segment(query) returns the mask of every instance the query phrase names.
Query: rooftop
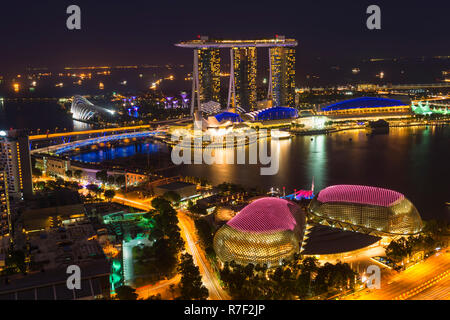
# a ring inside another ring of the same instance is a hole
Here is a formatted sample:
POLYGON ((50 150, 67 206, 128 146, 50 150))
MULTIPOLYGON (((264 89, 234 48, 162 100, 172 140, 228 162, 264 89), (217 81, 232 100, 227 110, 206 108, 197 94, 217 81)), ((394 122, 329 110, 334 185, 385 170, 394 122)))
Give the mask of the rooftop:
POLYGON ((278 38, 272 39, 244 40, 204 40, 200 39, 196 40, 185 41, 175 44, 176 46, 188 48, 230 48, 237 47, 241 48, 246 47, 294 47, 298 45, 298 42, 294 39, 285 39, 283 36, 278 38))
POLYGON ((182 188, 195 186, 195 184, 185 182, 181 181, 177 181, 162 185, 157 186, 157 188, 164 189, 165 189, 169 191, 175 191, 182 188))
POLYGON ((309 255, 314 255, 335 254, 357 250, 371 245, 380 240, 380 238, 375 236, 349 231, 334 228, 326 226, 317 225, 309 230, 308 239, 303 247, 302 254, 309 255))
POLYGON ((109 262, 105 259, 101 259, 85 264, 80 265, 81 271, 81 290, 69 290, 66 283, 68 275, 65 267, 45 272, 39 272, 16 278, 9 277, 9 282, 0 281, 0 300, 58 300, 81 299, 92 298, 103 294, 106 285, 108 287, 108 280, 110 269, 109 262))
POLYGON ((370 186, 350 185, 334 185, 324 189, 319 192, 317 200, 323 203, 330 202, 343 202, 363 204, 388 207, 397 202, 404 199, 404 195, 398 192, 392 190, 370 186))
POLYGON ((365 108, 378 108, 398 106, 406 106, 408 105, 399 100, 382 98, 376 97, 363 97, 359 98, 351 99, 340 101, 322 108, 322 111, 330 111, 346 109, 365 108))
POLYGON ((36 271, 43 270, 51 270, 61 268, 73 264, 87 263, 93 261, 104 259, 104 254, 102 249, 98 243, 93 237, 96 233, 93 227, 90 223, 74 223, 65 227, 54 228, 48 231, 35 232, 29 234, 29 241, 31 249, 31 269, 36 271))
POLYGON ((269 232, 290 230, 293 231, 297 223, 293 213, 297 210, 297 205, 289 201, 279 198, 265 197, 254 201, 241 210, 235 217, 229 220, 227 224, 235 229, 246 232, 269 232))

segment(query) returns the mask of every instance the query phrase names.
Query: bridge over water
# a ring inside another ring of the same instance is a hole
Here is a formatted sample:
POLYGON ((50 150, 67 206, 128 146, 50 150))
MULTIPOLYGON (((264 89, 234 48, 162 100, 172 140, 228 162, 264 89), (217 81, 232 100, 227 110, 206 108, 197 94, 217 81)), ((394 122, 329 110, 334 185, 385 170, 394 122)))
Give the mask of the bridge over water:
POLYGON ((81 131, 50 133, 31 135, 29 136, 31 153, 60 153, 84 146, 105 142, 130 138, 137 138, 149 136, 153 136, 158 133, 166 132, 168 124, 177 122, 179 123, 189 121, 192 119, 188 116, 187 118, 179 119, 156 121, 143 125, 96 129, 85 130, 81 131), (59 150, 65 150, 60 152, 59 150))
MULTIPOLYGON (((113 128, 115 129, 89 130, 90 134, 99 134, 96 137, 82 139, 71 141, 66 142, 60 143, 55 144, 44 147, 33 149, 29 152, 32 154, 41 153, 48 153, 59 154, 73 150, 77 148, 81 148, 90 145, 120 140, 136 138, 141 138, 153 136, 167 131, 165 128, 161 128, 154 130, 137 131, 115 134, 118 128, 113 128), (103 130, 111 130, 109 132, 115 133, 113 134, 106 135, 106 131, 103 130), (102 133, 104 135, 100 135, 102 133)), ((82 134, 89 134, 84 131, 82 132, 72 132, 68 133, 68 137, 75 136, 79 137, 82 134)), ((33 141, 38 139, 33 140, 31 135, 30 140, 33 141)), ((58 134, 58 137, 65 137, 58 134)), ((148 126, 139 126, 144 127, 148 128, 148 126)))

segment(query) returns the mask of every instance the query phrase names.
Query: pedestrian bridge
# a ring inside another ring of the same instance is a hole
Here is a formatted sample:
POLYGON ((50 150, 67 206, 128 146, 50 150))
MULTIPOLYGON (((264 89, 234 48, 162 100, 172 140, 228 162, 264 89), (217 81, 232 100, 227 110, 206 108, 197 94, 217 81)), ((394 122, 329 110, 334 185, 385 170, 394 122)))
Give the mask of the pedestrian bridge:
POLYGON ((143 138, 153 136, 160 134, 164 132, 164 130, 155 130, 151 131, 147 131, 131 132, 119 134, 108 135, 92 138, 81 140, 60 144, 34 149, 29 152, 32 154, 42 153, 53 154, 60 154, 90 145, 108 142, 112 141, 128 139, 137 138, 143 138))

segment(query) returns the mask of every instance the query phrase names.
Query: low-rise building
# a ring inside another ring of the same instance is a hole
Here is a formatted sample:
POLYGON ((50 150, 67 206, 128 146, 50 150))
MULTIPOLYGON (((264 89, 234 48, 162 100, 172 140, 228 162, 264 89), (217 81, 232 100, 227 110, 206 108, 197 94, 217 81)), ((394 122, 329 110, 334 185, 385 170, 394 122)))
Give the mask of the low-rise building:
POLYGON ((165 194, 166 192, 171 191, 178 193, 182 199, 190 197, 196 194, 197 194, 196 188, 195 184, 180 181, 177 181, 166 184, 157 186, 154 189, 156 195, 161 196, 165 194))
POLYGON ((27 234, 27 240, 29 247, 26 253, 27 275, 19 274, 0 279, 0 300, 65 300, 109 298, 111 289, 109 280, 110 270, 110 265, 101 247, 96 239, 96 233, 92 225, 88 221, 74 222, 55 228, 27 234), (67 284, 68 272, 68 267, 74 265, 80 268, 80 279, 81 289, 70 289, 67 284))

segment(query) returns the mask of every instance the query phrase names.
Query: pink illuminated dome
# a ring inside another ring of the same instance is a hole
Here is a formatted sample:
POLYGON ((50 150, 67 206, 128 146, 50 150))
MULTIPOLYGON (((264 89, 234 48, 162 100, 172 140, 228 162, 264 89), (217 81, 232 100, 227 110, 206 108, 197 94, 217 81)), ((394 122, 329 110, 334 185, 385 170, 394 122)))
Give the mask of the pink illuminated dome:
POLYGON ((297 222, 294 216, 299 207, 295 204, 286 200, 278 198, 266 197, 254 201, 247 206, 237 215, 226 224, 238 230, 245 232, 267 232, 289 230, 293 231, 297 224, 297 222))
POLYGON ((419 233, 422 230, 423 224, 419 213, 413 204, 402 194, 396 191, 372 186, 350 185, 334 185, 321 190, 316 198, 312 200, 309 206, 309 212, 313 215, 319 218, 319 222, 329 225, 359 232, 381 235, 411 235, 419 233))
POLYGON ((324 203, 327 202, 344 202, 355 203, 388 207, 393 204, 404 199, 404 195, 398 192, 392 190, 370 186, 352 185, 336 185, 325 188, 318 194, 318 200, 324 203))
POLYGON ((249 204, 217 231, 214 237, 214 248, 217 255, 222 262, 228 262, 233 261, 244 265, 249 263, 272 266, 278 265, 284 260, 290 259, 292 255, 300 250, 306 223, 306 218, 305 214, 298 205, 290 201, 278 198, 266 197, 254 201, 249 204))

